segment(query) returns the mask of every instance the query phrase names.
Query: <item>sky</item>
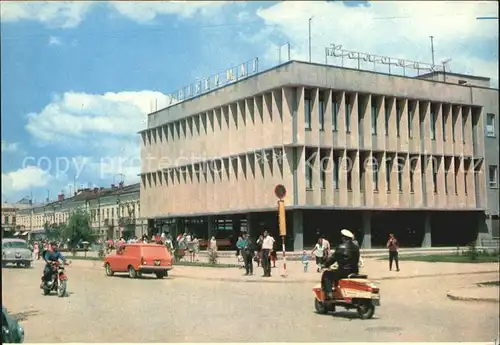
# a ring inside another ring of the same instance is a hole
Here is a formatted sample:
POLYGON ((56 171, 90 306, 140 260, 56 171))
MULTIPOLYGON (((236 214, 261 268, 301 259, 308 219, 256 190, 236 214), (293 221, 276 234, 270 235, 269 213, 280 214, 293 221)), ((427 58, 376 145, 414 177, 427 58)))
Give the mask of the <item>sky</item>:
MULTIPOLYGON (((146 128, 147 115, 155 106, 160 107, 168 101, 168 95, 179 88, 254 58, 259 57, 259 71, 279 64, 279 47, 289 43, 292 60, 308 60, 309 17, 311 21, 312 62, 325 63, 325 47, 341 44, 344 49, 421 62, 431 63, 430 35, 434 36, 435 64, 451 59, 447 65, 452 72, 478 75, 491 78, 492 87, 498 88, 498 20, 476 20, 477 17, 491 16, 498 17, 498 3, 494 1, 434 1, 430 2, 378 1, 340 1, 218 2, 214 1, 98 2, 1 2, 1 124, 2 202, 13 202, 32 194, 35 202, 43 202, 46 198, 55 199, 59 193, 70 194, 74 188, 108 186, 123 179, 126 184, 139 182, 140 164, 139 130, 146 128)), ((281 61, 287 59, 286 48, 282 48, 281 61)))

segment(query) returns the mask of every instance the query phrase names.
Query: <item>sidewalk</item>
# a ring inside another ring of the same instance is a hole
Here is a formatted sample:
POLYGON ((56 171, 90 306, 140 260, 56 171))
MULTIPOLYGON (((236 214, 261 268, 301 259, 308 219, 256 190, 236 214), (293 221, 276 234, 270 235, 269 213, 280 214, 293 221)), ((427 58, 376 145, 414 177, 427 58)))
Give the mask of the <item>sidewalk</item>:
POLYGON ((500 302, 500 291, 498 286, 486 286, 480 287, 476 286, 472 286, 467 288, 452 290, 447 293, 447 297, 453 300, 463 301, 484 302, 491 302, 496 303, 500 302))
MULTIPOLYGON (((262 268, 254 265, 254 276, 244 276, 244 270, 236 268, 221 268, 199 267, 175 266, 171 276, 208 280, 229 281, 237 282, 241 281, 248 282, 259 282, 263 281, 268 282, 301 283, 305 282, 318 283, 320 274, 316 272, 316 267, 314 263, 310 261, 308 272, 304 274, 302 263, 297 261, 287 262, 287 277, 282 277, 283 271, 283 261, 277 261, 276 268, 272 269, 272 277, 268 278, 261 277, 262 273, 262 268)), ((406 261, 400 264, 401 272, 389 271, 387 261, 374 259, 366 258, 364 264, 360 271, 361 274, 367 274, 371 280, 409 279, 419 277, 431 277, 439 275, 455 275, 489 273, 499 273, 498 263, 465 264, 449 263, 434 263, 406 261)), ((236 258, 229 259, 223 258, 218 262, 237 264, 236 258)))
MULTIPOLYGON (((272 278, 262 278, 262 268, 254 265, 254 276, 244 276, 244 269, 230 268, 187 266, 175 265, 170 274, 172 277, 233 282, 259 282, 282 283, 318 283, 321 275, 316 272, 315 264, 310 261, 308 272, 304 273, 302 263, 295 261, 287 262, 287 276, 283 278, 283 261, 276 261, 276 268, 272 268, 272 278)), ((466 264, 462 263, 433 263, 405 261, 400 264, 401 272, 389 271, 387 261, 367 258, 359 273, 368 275, 370 279, 374 281, 396 279, 406 279, 438 276, 443 275, 456 275, 490 273, 497 273, 497 278, 499 270, 497 263, 466 264)), ((72 259, 72 266, 103 270, 103 261, 72 259)), ((219 263, 236 264, 238 259, 234 258, 220 258, 219 263)), ((199 262, 206 262, 202 257, 199 262)))

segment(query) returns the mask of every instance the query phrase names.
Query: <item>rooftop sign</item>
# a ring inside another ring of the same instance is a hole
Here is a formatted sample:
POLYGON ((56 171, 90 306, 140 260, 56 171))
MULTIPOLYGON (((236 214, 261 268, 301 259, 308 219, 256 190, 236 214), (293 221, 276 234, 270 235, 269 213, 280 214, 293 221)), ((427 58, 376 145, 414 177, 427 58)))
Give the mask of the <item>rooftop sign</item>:
POLYGON ((258 73, 258 58, 253 59, 227 69, 214 75, 198 80, 194 83, 179 89, 167 95, 168 99, 167 107, 188 99, 193 98, 216 89, 258 73))
POLYGON ((374 54, 352 51, 343 49, 341 45, 330 44, 331 46, 325 48, 325 63, 328 64, 328 58, 333 57, 336 61, 340 60, 341 66, 344 67, 344 59, 357 60, 357 69, 368 70, 376 70, 377 65, 385 65, 389 74, 401 74, 404 76, 411 76, 411 71, 416 72, 416 76, 420 75, 421 72, 441 72, 445 71, 445 62, 441 65, 436 65, 403 59, 384 56, 379 56, 374 54), (368 63, 371 68, 367 68, 368 63))

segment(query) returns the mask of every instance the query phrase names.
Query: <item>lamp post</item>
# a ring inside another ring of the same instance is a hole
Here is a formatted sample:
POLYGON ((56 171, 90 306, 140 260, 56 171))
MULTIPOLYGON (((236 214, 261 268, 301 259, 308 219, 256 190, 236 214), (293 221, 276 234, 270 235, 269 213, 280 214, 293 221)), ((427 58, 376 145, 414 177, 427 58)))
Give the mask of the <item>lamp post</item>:
POLYGON ((120 227, 121 222, 120 221, 120 196, 118 196, 117 199, 116 204, 117 202, 117 215, 118 223, 117 221, 118 226, 118 230, 119 236, 117 237, 121 237, 121 232, 120 227))

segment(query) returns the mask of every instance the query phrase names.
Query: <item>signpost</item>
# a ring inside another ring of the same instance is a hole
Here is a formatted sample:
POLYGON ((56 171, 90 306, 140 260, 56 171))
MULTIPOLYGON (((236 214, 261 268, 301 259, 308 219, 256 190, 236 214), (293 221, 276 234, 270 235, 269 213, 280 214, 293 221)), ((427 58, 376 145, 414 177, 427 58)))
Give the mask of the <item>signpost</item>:
POLYGON ((285 245, 286 235, 286 215, 284 203, 284 199, 286 195, 286 188, 280 184, 275 187, 274 191, 276 196, 279 200, 278 201, 278 212, 279 232, 282 239, 282 243, 283 265, 283 276, 285 277, 287 276, 286 263, 286 249, 285 245))

